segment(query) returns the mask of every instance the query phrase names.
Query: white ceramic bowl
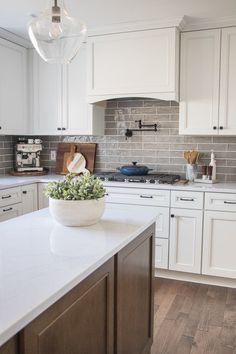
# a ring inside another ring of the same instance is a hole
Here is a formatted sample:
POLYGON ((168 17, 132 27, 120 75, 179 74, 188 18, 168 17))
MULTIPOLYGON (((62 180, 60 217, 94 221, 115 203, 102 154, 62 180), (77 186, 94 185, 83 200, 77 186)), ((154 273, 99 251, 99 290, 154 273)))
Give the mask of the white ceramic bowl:
POLYGON ((87 226, 95 224, 100 220, 104 212, 105 208, 105 198, 101 198, 97 200, 81 200, 76 201, 64 200, 58 200, 49 198, 49 206, 50 212, 53 218, 59 223, 65 226, 87 226))

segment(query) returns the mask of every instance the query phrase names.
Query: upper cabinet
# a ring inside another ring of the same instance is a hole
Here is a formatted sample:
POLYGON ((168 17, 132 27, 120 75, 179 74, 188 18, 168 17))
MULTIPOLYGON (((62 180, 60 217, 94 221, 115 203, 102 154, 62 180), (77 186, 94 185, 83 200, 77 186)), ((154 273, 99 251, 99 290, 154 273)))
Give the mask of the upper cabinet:
POLYGON ((235 66, 236 58, 236 28, 226 28, 224 29, 208 30, 185 33, 181 34, 181 57, 180 80, 180 134, 191 135, 236 135, 236 122, 235 118, 236 108, 235 92, 236 88, 236 70, 235 66))
POLYGON ((220 30, 207 30, 185 33, 181 34, 181 56, 180 79, 180 134, 214 135, 218 134, 218 113, 219 91, 220 65, 220 30))
POLYGON ((100 104, 95 106, 88 104, 86 93, 87 76, 86 71, 86 49, 84 46, 80 51, 71 64, 64 66, 46 63, 41 59, 35 51, 32 51, 31 57, 32 63, 32 81, 31 85, 32 89, 32 109, 33 121, 32 134, 45 135, 52 135, 59 134, 88 135, 93 134, 100 135, 104 133, 104 105, 100 104))
POLYGON ((0 38, 0 128, 0 134, 25 134, 27 131, 28 124, 27 120, 28 116, 27 93, 27 50, 20 46, 0 38))
POLYGON ((222 39, 221 62, 221 69, 220 92, 220 98, 219 119, 220 135, 236 135, 236 121, 235 117, 236 113, 236 101, 235 97, 236 89, 236 28, 226 28, 222 30, 222 39))
POLYGON ((90 102, 96 102, 112 98, 127 97, 146 97, 170 100, 178 100, 178 81, 179 49, 179 31, 174 27, 172 28, 158 29, 105 35, 90 37, 88 41, 88 93, 90 102))

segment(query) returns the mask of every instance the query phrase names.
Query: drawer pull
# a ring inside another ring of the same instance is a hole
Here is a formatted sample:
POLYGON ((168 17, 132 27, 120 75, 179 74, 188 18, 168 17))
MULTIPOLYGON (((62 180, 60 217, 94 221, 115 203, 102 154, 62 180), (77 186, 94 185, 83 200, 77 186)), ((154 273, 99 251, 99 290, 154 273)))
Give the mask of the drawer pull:
POLYGON ((9 207, 11 208, 3 209, 3 212, 7 212, 13 210, 13 208, 9 207))
POLYGON ((236 202, 232 201, 224 201, 224 204, 235 205, 236 205, 236 202))
POLYGON ((105 193, 105 196, 109 196, 109 193, 105 193))
POLYGON ((11 195, 5 195, 7 196, 2 196, 2 199, 8 199, 12 197, 11 195))
POLYGON ((194 199, 192 198, 180 198, 181 201, 194 202, 194 199))
POLYGON ((24 191, 21 193, 26 194, 27 194, 27 191, 24 191))
POLYGON ((144 195, 140 195, 140 198, 153 199, 153 196, 144 195))
POLYGON ((171 214, 171 218, 174 218, 176 216, 173 214, 171 214))

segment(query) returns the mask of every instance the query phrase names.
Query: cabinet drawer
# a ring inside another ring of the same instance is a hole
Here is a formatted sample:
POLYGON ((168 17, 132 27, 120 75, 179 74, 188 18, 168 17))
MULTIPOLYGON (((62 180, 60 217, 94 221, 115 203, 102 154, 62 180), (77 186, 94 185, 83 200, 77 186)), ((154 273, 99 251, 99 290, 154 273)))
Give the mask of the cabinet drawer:
POLYGON ((208 210, 225 211, 229 211, 236 212, 236 194, 218 193, 206 193, 205 196, 205 209, 208 210))
POLYGON ((158 206, 169 206, 170 195, 170 191, 162 190, 147 189, 123 188, 107 187, 106 190, 107 191, 106 202, 112 203, 127 204, 139 205, 158 206))
POLYGON ((202 209, 203 207, 203 193, 201 192, 195 192, 177 191, 172 191, 171 194, 171 207, 178 208, 197 209, 202 209))
POLYGON ((0 207, 2 207, 18 203, 20 203, 22 200, 21 188, 19 187, 15 187, 17 188, 11 188, 3 190, 0 190, 0 207))
POLYGON ((155 268, 169 269, 168 268, 168 240, 166 239, 156 238, 155 241, 155 268))
POLYGON ((18 204, 9 206, 1 207, 0 210, 0 222, 8 220, 16 217, 22 215, 22 204, 20 203, 18 204))

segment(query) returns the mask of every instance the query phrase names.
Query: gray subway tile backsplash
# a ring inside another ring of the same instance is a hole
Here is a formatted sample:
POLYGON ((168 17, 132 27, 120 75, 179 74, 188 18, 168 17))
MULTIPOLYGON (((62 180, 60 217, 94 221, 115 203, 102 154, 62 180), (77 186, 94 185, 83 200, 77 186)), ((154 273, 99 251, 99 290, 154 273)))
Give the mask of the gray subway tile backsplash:
MULTIPOLYGON (((208 164, 210 157, 210 150, 214 149, 217 161, 218 169, 217 178, 222 181, 236 182, 236 137, 196 136, 182 136, 178 135, 179 106, 177 102, 135 98, 136 99, 120 99, 107 101, 107 106, 105 114, 105 136, 69 136, 65 137, 53 136, 42 137, 44 144, 44 149, 42 155, 42 164, 47 167, 53 172, 55 168, 55 162, 50 161, 50 151, 55 150, 59 141, 80 142, 96 142, 98 145, 96 165, 96 170, 115 170, 118 166, 136 161, 146 165, 156 171, 174 173, 178 173, 184 176, 185 166, 185 161, 183 157, 183 150, 198 149, 202 155, 199 165, 208 164), (147 124, 160 123, 160 131, 156 133, 154 132, 135 132, 131 139, 126 140, 124 133, 127 128, 134 128, 138 126, 135 121, 140 119, 147 124)), ((0 174, 6 174, 13 168, 13 147, 14 137, 8 136, 0 136, 0 174)))

